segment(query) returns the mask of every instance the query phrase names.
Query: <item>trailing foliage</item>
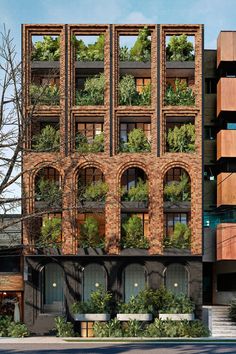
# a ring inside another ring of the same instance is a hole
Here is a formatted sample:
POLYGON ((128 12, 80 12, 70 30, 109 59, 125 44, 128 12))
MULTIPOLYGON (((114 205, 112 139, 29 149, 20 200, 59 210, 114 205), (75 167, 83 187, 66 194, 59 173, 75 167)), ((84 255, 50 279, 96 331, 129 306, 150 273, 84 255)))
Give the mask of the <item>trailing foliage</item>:
POLYGON ((91 201, 105 201, 108 190, 108 185, 106 182, 100 181, 96 181, 87 186, 86 186, 79 191, 79 198, 80 200, 91 201))
POLYGON ((180 177, 179 181, 172 181, 165 184, 164 189, 164 193, 165 201, 177 202, 190 201, 191 194, 191 190, 189 178, 186 173, 183 173, 180 177))
POLYGON ((103 61, 104 59, 104 52, 105 36, 101 33, 95 43, 90 44, 86 45, 82 39, 77 39, 74 35, 72 38, 72 43, 75 49, 76 55, 76 60, 81 61, 103 61))
POLYGON ((136 186, 133 186, 127 191, 123 188, 121 192, 121 197, 122 201, 128 201, 143 202, 148 201, 148 181, 144 181, 140 178, 138 178, 138 181, 136 186))
POLYGON ((120 147, 120 151, 123 152, 132 152, 130 153, 137 152, 150 152, 151 150, 151 145, 143 130, 139 128, 138 129, 134 129, 128 133, 128 141, 126 142, 121 142, 120 147))
POLYGON ((93 326, 93 332, 95 337, 122 337, 123 335, 122 326, 120 321, 115 318, 108 322, 95 322, 93 326))
POLYGON ((29 89, 30 95, 31 104, 36 105, 46 105, 50 106, 53 105, 59 105, 60 103, 60 95, 59 88, 55 85, 48 85, 40 86, 35 84, 31 84, 29 89))
POLYGON ((44 177, 41 177, 36 186, 36 200, 38 201, 42 201, 46 203, 46 206, 59 206, 61 205, 61 201, 62 193, 59 186, 58 185, 54 180, 45 179, 44 177))
POLYGON ((56 317, 54 321, 55 321, 55 325, 56 333, 57 337, 74 337, 75 335, 74 331, 74 327, 72 323, 71 322, 67 322, 65 317, 61 316, 57 316, 59 317, 56 317))
POLYGON ((105 82, 105 78, 104 73, 100 73, 100 74, 89 77, 85 80, 84 87, 84 89, 78 90, 76 93, 76 105, 104 105, 104 96, 105 82))
POLYGON ((194 124, 188 123, 190 124, 185 124, 180 126, 180 127, 175 126, 173 129, 169 129, 168 132, 167 137, 167 141, 168 151, 171 152, 194 152, 195 150, 195 128, 194 124))
POLYGON ((15 337, 19 338, 29 336, 29 331, 25 324, 13 322, 11 317, 9 316, 4 316, 0 315, 0 337, 15 337))
POLYGON ((189 106, 195 105, 195 95, 191 88, 187 86, 187 82, 182 80, 176 79, 175 82, 175 88, 174 88, 170 85, 166 88, 165 99, 165 105, 180 106, 180 105, 189 106))
POLYGON ((41 131, 41 132, 33 137, 33 141, 32 148, 37 151, 40 152, 50 152, 59 151, 60 147, 60 131, 52 126, 50 125, 46 125, 41 131))
POLYGON ((43 247, 60 248, 61 246, 61 226, 62 222, 61 218, 53 217, 54 218, 44 220, 41 228, 41 232, 38 243, 37 244, 38 247, 43 247))
POLYGON ((149 244, 148 239, 144 236, 143 225, 141 218, 136 215, 132 215, 134 216, 129 217, 126 221, 122 222, 122 233, 121 244, 123 248, 140 248, 145 249, 149 248, 149 244))
POLYGON ((54 39, 50 36, 43 36, 43 40, 41 41, 37 41, 34 43, 32 52, 31 56, 31 60, 36 61, 58 61, 60 58, 60 36, 58 36, 54 39))
POLYGON ((168 237, 168 236, 164 238, 164 246, 167 247, 172 247, 182 249, 187 249, 190 247, 191 239, 191 231, 188 225, 178 222, 177 222, 174 227, 174 231, 172 235, 168 237))
POLYGON ((88 141, 86 137, 86 136, 79 132, 80 133, 77 133, 75 140, 76 150, 81 153, 91 153, 104 152, 104 133, 96 134, 92 142, 90 144, 88 141))
POLYGON ((234 321, 236 321, 236 300, 234 299, 230 304, 229 313, 229 317, 234 321))
POLYGON ((150 61, 151 53, 151 39, 149 38, 151 34, 150 30, 146 27, 143 27, 143 28, 139 30, 139 33, 135 42, 133 46, 130 50, 126 46, 122 47, 120 47, 119 52, 119 57, 121 61, 130 61, 145 62, 150 61))
POLYGON ((194 49, 193 45, 188 39, 187 35, 183 34, 182 35, 174 36, 176 35, 171 36, 171 37, 168 44, 166 48, 166 60, 169 61, 193 61, 194 59, 194 55, 193 53, 194 49))
POLYGON ((132 75, 125 75, 120 78, 119 85, 119 104, 122 105, 136 105, 141 106, 150 105, 151 103, 151 84, 149 84, 143 87, 143 89, 141 93, 138 92, 136 88, 135 79, 132 75))
POLYGON ((106 291, 101 287, 99 287, 98 290, 91 292, 90 299, 87 301, 82 302, 82 301, 77 302, 72 305, 71 309, 73 314, 79 314, 92 313, 96 314, 103 313, 110 313, 111 303, 112 299, 112 295, 110 292, 106 291))
POLYGON ((100 248, 104 248, 105 238, 105 236, 99 234, 99 223, 97 219, 93 217, 87 217, 84 222, 84 223, 80 225, 80 232, 79 241, 80 247, 85 248, 89 247, 100 248))

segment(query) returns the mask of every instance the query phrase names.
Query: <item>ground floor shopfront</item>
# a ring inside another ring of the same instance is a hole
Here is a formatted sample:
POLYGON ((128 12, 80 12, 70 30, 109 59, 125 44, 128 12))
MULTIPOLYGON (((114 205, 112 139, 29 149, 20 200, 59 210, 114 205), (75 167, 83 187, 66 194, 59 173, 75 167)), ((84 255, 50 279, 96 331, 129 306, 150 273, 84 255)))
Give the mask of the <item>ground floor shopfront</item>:
POLYGON ((162 257, 142 255, 131 256, 116 256, 98 255, 88 256, 84 255, 82 256, 30 256, 25 258, 25 268, 27 272, 25 283, 24 304, 24 321, 32 332, 39 334, 50 332, 53 327, 54 322, 54 317, 59 314, 66 314, 70 320, 73 320, 70 309, 71 305, 78 300, 87 300, 91 292, 101 286, 108 290, 112 291, 116 300, 128 301, 131 295, 135 295, 146 286, 156 289, 163 285, 176 293, 184 293, 189 295, 196 304, 199 310, 202 303, 202 266, 201 257, 162 257))

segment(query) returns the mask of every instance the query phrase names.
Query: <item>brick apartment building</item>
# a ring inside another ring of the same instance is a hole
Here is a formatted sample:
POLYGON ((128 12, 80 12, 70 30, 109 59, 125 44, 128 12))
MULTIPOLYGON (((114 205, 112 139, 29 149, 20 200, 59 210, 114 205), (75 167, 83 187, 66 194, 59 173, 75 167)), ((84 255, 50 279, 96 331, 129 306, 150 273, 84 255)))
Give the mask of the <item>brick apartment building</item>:
MULTIPOLYGON (((227 193, 232 202, 222 200, 226 197, 225 192, 216 187, 216 181, 224 179, 224 173, 230 173, 229 184, 235 175, 227 169, 227 162, 233 161, 234 152, 222 149, 226 140, 220 136, 229 133, 233 143, 233 131, 221 130, 217 137, 217 157, 221 163, 217 164, 214 153, 215 139, 212 132, 225 128, 227 112, 235 110, 235 105, 222 90, 233 90, 235 78, 225 78, 225 65, 235 62, 233 54, 228 52, 224 32, 219 36, 218 51, 218 72, 216 64, 216 51, 203 50, 203 25, 22 25, 22 42, 24 105, 27 128, 23 166, 24 215, 35 214, 23 224, 24 266, 24 301, 21 305, 25 322, 34 333, 47 333, 53 326, 53 318, 59 313, 65 313, 72 320, 70 306, 76 299, 86 300, 91 292, 100 285, 113 292, 116 298, 126 301, 146 286, 158 288, 162 285, 175 292, 188 294, 197 305, 197 315, 201 313, 201 305, 222 303, 217 297, 217 275, 234 266, 233 262, 217 262, 221 260, 233 259, 233 253, 224 254, 224 246, 217 246, 217 258, 215 258, 215 231, 210 222, 217 213, 228 213, 228 205, 236 204, 233 194, 227 193), (185 34, 192 47, 192 57, 182 61, 168 53, 168 44, 172 37, 185 34), (194 131, 194 141, 188 150, 171 148, 170 134, 175 128, 177 132, 187 126, 194 131), (56 134, 59 144, 43 150, 36 138, 43 135, 50 125, 52 134, 56 134), (130 148, 132 131, 141 135, 146 146, 137 150, 130 148), (146 49, 135 58, 135 42, 141 33, 145 37, 146 49), (188 104, 176 102, 178 87, 187 95, 188 104), (203 175, 205 182, 205 236, 203 246, 203 175), (42 48, 43 36, 48 36, 51 47, 55 46, 53 54, 47 53, 48 47, 42 48), (47 233, 41 232, 47 228, 50 235, 56 230, 54 243, 46 247, 47 233), (91 196, 91 189, 100 185, 99 197, 91 196), (176 196, 170 187, 178 188, 185 183, 181 193, 176 196), (138 236, 134 243, 127 237, 138 229, 138 236), (216 85, 219 73, 217 116, 216 120, 216 85), (205 173, 203 169, 203 149, 205 145, 205 173), (203 138, 203 117, 205 118, 205 142, 203 138), (103 87, 102 98, 99 91, 97 84, 103 87), (177 225, 183 230, 176 236, 177 225), (217 207, 214 200, 217 188, 217 207), (91 232, 91 241, 85 239, 91 232), (141 188, 142 196, 136 197, 141 188), (219 117, 223 125, 217 124, 219 117), (205 116, 203 114, 205 96, 205 116)), ((220 223, 217 227, 217 241, 228 237, 230 229, 223 229, 220 223)), ((226 188, 232 190, 232 184, 226 188)))

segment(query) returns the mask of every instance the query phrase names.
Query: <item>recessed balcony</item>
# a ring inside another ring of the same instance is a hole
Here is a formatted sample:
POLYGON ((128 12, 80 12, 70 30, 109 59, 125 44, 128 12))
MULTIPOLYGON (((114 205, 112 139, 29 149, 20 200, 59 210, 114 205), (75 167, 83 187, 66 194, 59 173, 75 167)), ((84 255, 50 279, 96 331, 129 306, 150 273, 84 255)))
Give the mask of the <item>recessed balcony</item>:
POLYGON ((221 158, 227 158, 236 157, 236 130, 221 130, 217 135, 217 160, 219 160, 221 158))
POLYGON ((225 112, 228 113, 236 111, 236 99, 235 101, 236 94, 236 78, 224 77, 222 77, 219 81, 217 85, 217 116, 221 115, 220 114, 225 112))
POLYGON ((218 261, 223 260, 235 260, 236 258, 236 246, 235 237, 236 227, 236 223, 223 223, 217 225, 217 244, 216 242, 217 250, 217 259, 218 261))
POLYGON ((220 173, 217 177, 217 207, 224 206, 229 206, 236 205, 236 191, 235 187, 236 183, 236 173, 220 173))

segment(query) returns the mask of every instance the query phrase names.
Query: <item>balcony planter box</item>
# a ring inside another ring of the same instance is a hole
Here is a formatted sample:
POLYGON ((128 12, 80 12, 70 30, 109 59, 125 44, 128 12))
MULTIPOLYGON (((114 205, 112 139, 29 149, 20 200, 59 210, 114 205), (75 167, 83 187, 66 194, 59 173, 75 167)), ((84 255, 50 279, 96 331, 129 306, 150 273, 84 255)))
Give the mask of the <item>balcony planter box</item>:
POLYGON ((164 320, 166 320, 181 321, 185 320, 189 321, 193 321, 194 319, 194 315, 193 313, 185 314, 161 314, 160 312, 159 317, 159 319, 164 320))
POLYGON ((121 208, 124 209, 130 209, 134 210, 138 209, 136 210, 143 209, 148 209, 148 201, 121 201, 121 208))
POLYGON ((181 210, 181 211, 185 210, 188 211, 191 209, 191 202, 189 201, 177 201, 173 202, 169 201, 165 201, 167 202, 164 202, 164 209, 167 210, 171 210, 176 211, 181 210))
POLYGON ((83 314, 77 313, 78 314, 74 314, 74 319, 75 321, 86 322, 91 322, 100 321, 105 322, 110 320, 110 314, 102 313, 101 314, 97 313, 87 313, 83 314))
POLYGON ((85 201, 81 203, 80 201, 78 204, 78 208, 81 209, 104 209, 105 207, 105 201, 85 201))
POLYGON ((135 320, 143 322, 145 321, 147 322, 152 321, 153 316, 151 315, 153 314, 138 314, 134 313, 130 314, 118 313, 117 316, 116 316, 119 321, 126 321, 135 320))
POLYGON ((60 209, 61 207, 61 203, 54 203, 49 205, 47 201, 35 201, 35 209, 40 210, 46 209, 44 210, 53 209, 60 209))

